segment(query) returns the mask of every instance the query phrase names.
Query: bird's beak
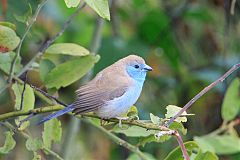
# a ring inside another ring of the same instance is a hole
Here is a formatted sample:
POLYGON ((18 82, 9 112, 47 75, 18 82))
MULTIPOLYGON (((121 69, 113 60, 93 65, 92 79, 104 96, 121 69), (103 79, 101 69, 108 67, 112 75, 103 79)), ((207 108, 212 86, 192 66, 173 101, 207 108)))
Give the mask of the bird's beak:
POLYGON ((152 71, 153 70, 150 66, 146 65, 145 65, 143 69, 146 71, 152 71))

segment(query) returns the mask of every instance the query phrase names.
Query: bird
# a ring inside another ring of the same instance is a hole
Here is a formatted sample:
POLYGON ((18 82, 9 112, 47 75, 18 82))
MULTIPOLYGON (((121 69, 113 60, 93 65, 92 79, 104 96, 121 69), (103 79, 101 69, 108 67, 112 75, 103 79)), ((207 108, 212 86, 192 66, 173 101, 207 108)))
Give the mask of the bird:
POLYGON ((80 114, 90 112, 92 112, 103 119, 120 118, 122 114, 126 113, 133 104, 135 104, 141 93, 146 76, 147 72, 153 70, 150 66, 146 64, 144 59, 142 57, 135 55, 130 55, 117 61, 111 65, 101 71, 90 81, 76 90, 76 99, 74 102, 63 109, 42 118, 38 123, 39 125, 49 120, 60 116, 69 112, 76 114, 80 114))

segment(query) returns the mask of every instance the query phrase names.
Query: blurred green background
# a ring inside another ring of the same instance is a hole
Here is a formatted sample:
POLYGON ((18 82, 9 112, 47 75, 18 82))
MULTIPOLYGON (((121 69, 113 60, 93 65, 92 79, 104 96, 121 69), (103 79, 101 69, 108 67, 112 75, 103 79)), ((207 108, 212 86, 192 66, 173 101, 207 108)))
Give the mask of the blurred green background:
MULTIPOLYGON (((166 111, 165 107, 170 104, 182 107, 203 88, 218 78, 228 69, 235 64, 240 62, 240 1, 236 0, 234 14, 230 13, 232 0, 204 0, 200 1, 194 0, 113 0, 110 10, 111 16, 111 21, 104 20, 99 51, 97 52, 101 57, 100 61, 94 67, 94 74, 126 55, 135 54, 142 56, 154 70, 148 76, 141 96, 136 105, 138 109, 140 119, 149 119, 149 112, 163 118, 166 111)), ((192 140, 194 136, 203 136, 220 127, 222 123, 221 108, 225 91, 233 78, 240 75, 237 71, 225 81, 213 89, 196 102, 188 112, 196 115, 190 117, 185 125, 188 130, 187 136, 183 136, 185 141, 192 140)), ((40 45, 58 32, 66 19, 74 12, 75 8, 67 8, 63 0, 50 0, 43 9, 23 44, 21 53, 22 64, 26 64, 37 52, 40 45)), ((71 148, 71 159, 92 159, 103 160, 112 159, 117 160, 126 159, 131 154, 128 150, 113 143, 103 134, 87 124, 81 123, 71 148)), ((97 15, 91 8, 85 7, 62 35, 56 42, 76 43, 89 49, 96 22, 97 15)), ((12 22, 17 26, 16 33, 20 38, 25 31, 25 24, 18 21, 16 17, 28 13, 30 3, 34 14, 39 1, 33 0, 7 0, 7 6, 2 4, 6 3, 2 0, 0 4, 0 20, 12 22)), ((174 148, 178 145, 174 138, 164 143, 150 143, 141 148, 142 151, 150 153, 157 159, 163 159, 174 148)), ((18 143, 14 150, 8 155, 0 156, 3 160, 18 159, 31 159, 31 153, 24 148, 24 141, 20 137, 16 137, 18 143)), ((73 102, 75 98, 74 92, 83 82, 80 80, 58 91, 59 99, 67 103, 73 102)), ((14 103, 10 89, 6 89, 0 96, 0 114, 13 110, 14 103)), ((64 137, 61 142, 54 145, 55 151, 61 155, 64 144, 64 139, 68 139, 67 127, 70 122, 69 116, 61 116, 64 137)), ((29 72, 28 82, 41 88, 42 83, 37 72, 33 70, 29 72)), ((233 154, 219 155, 221 160, 240 160, 240 151, 233 154)), ((30 126, 31 135, 41 135, 42 127, 30 126)), ((132 138, 119 134, 120 137, 133 144, 138 142, 137 138, 132 138)), ((6 78, 0 72, 0 87, 6 85, 6 78)), ((4 142, 3 129, 0 126, 0 145, 4 142)), ((38 98, 35 106, 45 106, 38 98)), ((239 134, 239 125, 234 127, 239 134)))

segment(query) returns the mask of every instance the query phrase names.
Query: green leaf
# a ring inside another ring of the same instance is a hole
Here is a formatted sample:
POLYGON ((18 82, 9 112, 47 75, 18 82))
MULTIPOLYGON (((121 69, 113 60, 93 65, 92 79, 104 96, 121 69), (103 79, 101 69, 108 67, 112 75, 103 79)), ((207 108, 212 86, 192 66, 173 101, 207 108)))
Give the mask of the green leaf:
POLYGON ((124 134, 129 137, 146 137, 152 134, 156 133, 156 131, 151 130, 147 130, 144 128, 143 128, 136 126, 129 126, 123 125, 123 128, 119 128, 118 126, 114 128, 113 132, 117 133, 121 133, 124 134), (126 126, 126 130, 125 128, 126 126))
POLYGON ((59 89, 61 87, 65 87, 81 78, 82 77, 90 70, 99 59, 99 56, 89 55, 88 56, 80 57, 74 59, 66 62, 59 65, 48 73, 45 79, 45 83, 48 88, 55 88, 59 89))
POLYGON ((174 122, 168 127, 173 130, 177 130, 181 131, 183 135, 186 135, 187 133, 187 129, 185 128, 184 127, 182 123, 178 122, 174 122))
POLYGON ((200 150, 194 160, 218 160, 217 154, 216 156, 214 153, 208 151, 204 153, 203 154, 201 150, 200 150))
POLYGON ((157 116, 156 116, 151 113, 150 114, 150 118, 153 124, 159 125, 161 123, 161 119, 157 116))
POLYGON ((18 21, 22 23, 26 23, 28 26, 28 21, 29 19, 32 15, 32 8, 30 4, 31 3, 28 3, 28 7, 29 7, 27 11, 27 12, 20 16, 21 15, 18 15, 14 14, 14 18, 18 21))
MULTIPOLYGON (((26 85, 26 86, 23 98, 23 102, 22 111, 28 111, 34 108, 35 98, 33 89, 28 85, 26 85)), ((14 90, 15 100, 15 108, 16 110, 20 110, 20 106, 22 93, 23 89, 23 85, 15 83, 12 86, 13 92, 14 90)), ((20 130, 23 130, 29 126, 29 121, 24 121, 26 122, 22 123, 21 127, 17 128, 20 130)), ((16 126, 17 125, 19 125, 20 121, 26 118, 28 116, 21 116, 15 119, 16 126)))
POLYGON ((8 27, 14 30, 16 30, 16 25, 12 23, 3 21, 4 22, 0 22, 0 25, 8 27))
POLYGON ((20 38, 18 37, 13 29, 5 26, 0 25, 0 53, 2 52, 6 52, 14 50, 18 45, 20 41, 20 38))
POLYGON ((235 118, 238 114, 240 110, 240 80, 237 78, 233 80, 227 90, 223 101, 221 113, 224 120, 229 121, 235 118))
POLYGON ((109 7, 108 0, 85 0, 85 1, 91 8, 97 12, 97 14, 103 18, 108 19, 106 20, 110 20, 110 16, 109 7))
MULTIPOLYGON (((182 152, 180 147, 178 147, 176 148, 170 152, 164 160, 184 160, 183 157, 182 152)), ((184 144, 186 149, 188 152, 189 156, 191 155, 193 150, 197 148, 199 148, 196 142, 192 141, 188 141, 190 142, 185 142, 184 144)))
POLYGON ((52 45, 46 50, 45 55, 46 57, 49 54, 61 54, 75 56, 85 56, 90 54, 90 52, 88 50, 81 46, 77 44, 71 43, 57 43, 52 45))
MULTIPOLYGON (((127 159, 128 160, 142 160, 142 158, 141 158, 135 153, 131 154, 127 159)), ((156 160, 152 155, 148 153, 144 153, 145 157, 149 160, 156 160)))
POLYGON ((28 138, 26 142, 26 148, 30 151, 36 151, 43 148, 43 144, 42 140, 38 138, 33 138, 35 139, 31 138, 28 138))
POLYGON ((39 156, 37 152, 33 152, 34 154, 34 156, 32 160, 41 160, 41 156, 40 155, 39 156))
POLYGON ((219 154, 233 154, 239 152, 240 152, 240 139, 237 137, 229 135, 216 135, 212 136, 208 136, 198 137, 194 137, 194 139, 198 144, 200 148, 201 148, 203 152, 208 151, 210 151, 219 154))
POLYGON ((14 133, 11 131, 6 131, 5 134, 6 137, 4 145, 1 147, 0 148, 0 153, 2 154, 6 154, 8 153, 15 147, 16 143, 13 137, 12 137, 14 133))
POLYGON ((62 132, 61 123, 58 119, 54 118, 55 119, 51 119, 51 120, 44 123, 44 130, 42 134, 43 142, 43 144, 45 147, 50 149, 53 142, 60 142, 61 140, 62 132))
POLYGON ((136 106, 131 106, 127 113, 122 116, 124 117, 128 117, 132 118, 133 116, 133 118, 138 117, 138 111, 136 106))
POLYGON ((80 1, 81 0, 64 0, 66 4, 67 7, 69 8, 73 7, 77 7, 79 5, 80 1))
MULTIPOLYGON (((182 108, 174 105, 169 105, 165 108, 167 109, 167 113, 165 115, 166 118, 170 118, 176 115, 182 108)), ((182 116, 183 117, 179 117, 174 121, 181 122, 187 122, 187 118, 182 116)), ((187 114, 186 110, 182 115, 187 115, 187 114)))
MULTIPOLYGON (((8 53, 0 54, 0 66, 1 70, 2 70, 7 73, 9 73, 11 64, 16 53, 12 52, 6 52, 8 53)), ((18 57, 16 62, 15 67, 14 73, 18 73, 22 68, 21 61, 21 57, 18 57)))
POLYGON ((138 146, 143 146, 144 148, 145 144, 153 142, 161 143, 166 141, 170 139, 172 137, 168 135, 164 135, 160 137, 156 137, 155 135, 150 135, 146 137, 142 137, 139 139, 138 146))
POLYGON ((47 75, 54 67, 56 67, 54 63, 51 61, 47 59, 42 59, 40 62, 40 69, 39 67, 40 77, 43 82, 44 82, 47 75))

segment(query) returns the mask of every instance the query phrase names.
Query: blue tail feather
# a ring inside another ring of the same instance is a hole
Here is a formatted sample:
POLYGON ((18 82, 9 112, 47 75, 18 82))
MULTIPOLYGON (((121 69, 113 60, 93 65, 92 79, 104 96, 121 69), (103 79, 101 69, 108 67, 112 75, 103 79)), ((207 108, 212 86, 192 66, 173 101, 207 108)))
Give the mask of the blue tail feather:
POLYGON ((54 118, 58 117, 73 110, 74 109, 73 105, 70 105, 68 106, 63 109, 56 112, 45 117, 43 117, 43 119, 36 124, 39 125, 54 118))

